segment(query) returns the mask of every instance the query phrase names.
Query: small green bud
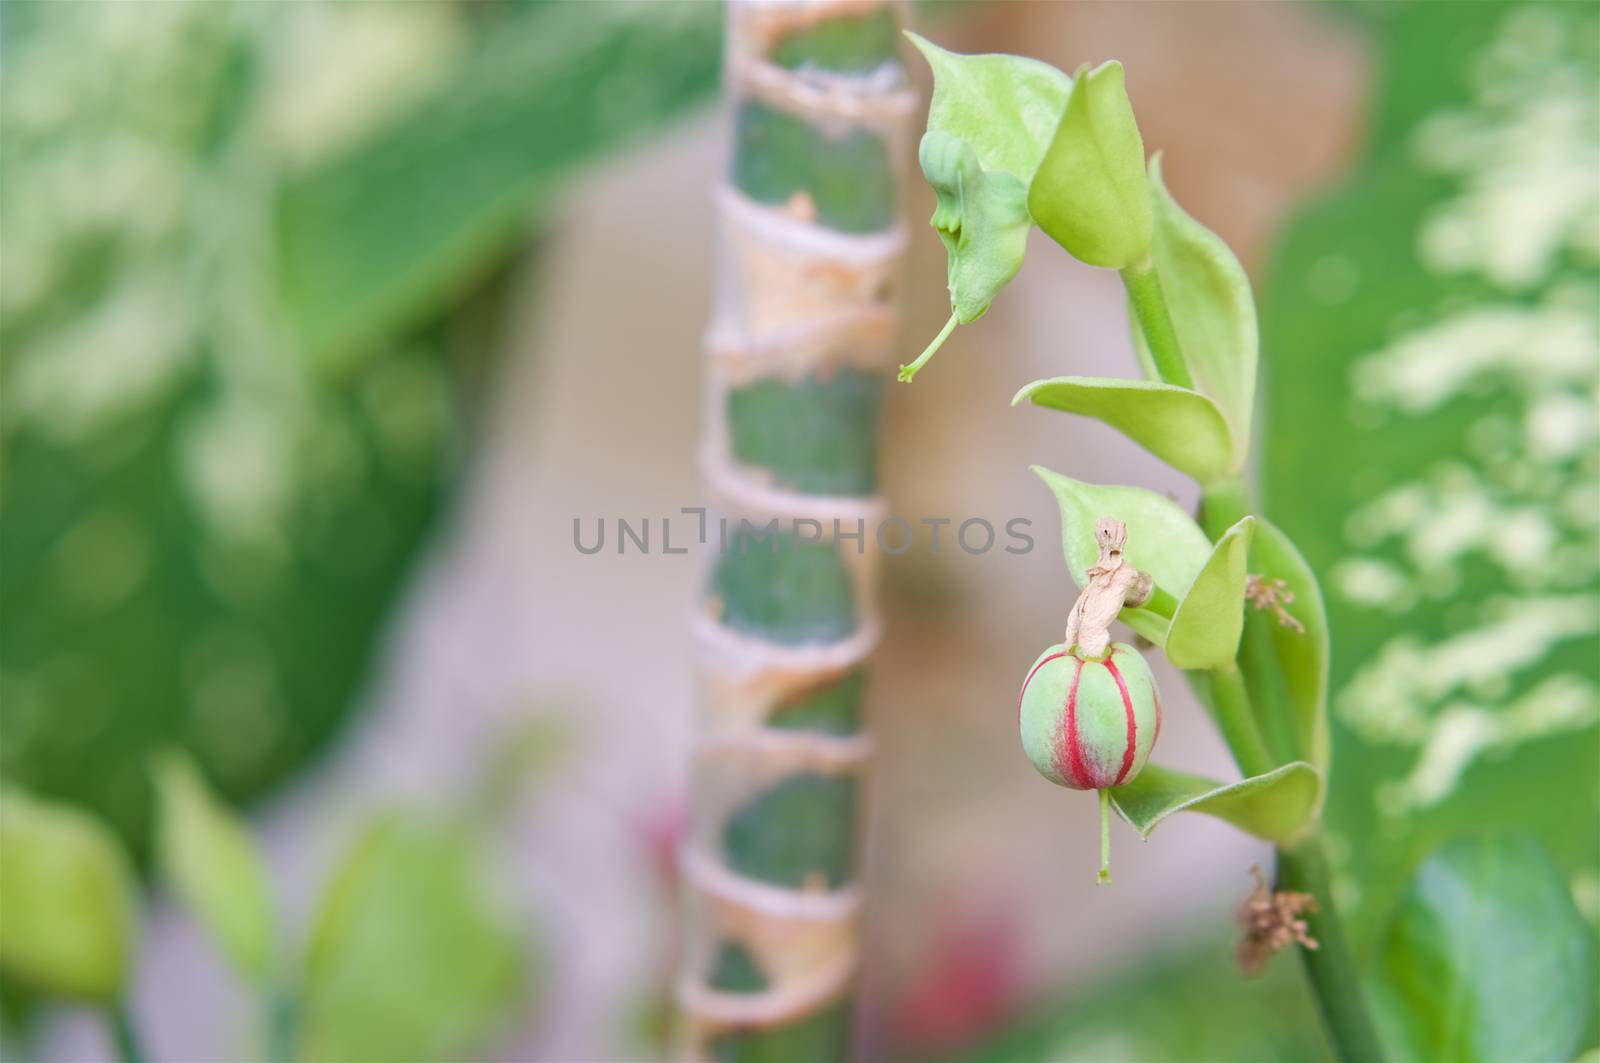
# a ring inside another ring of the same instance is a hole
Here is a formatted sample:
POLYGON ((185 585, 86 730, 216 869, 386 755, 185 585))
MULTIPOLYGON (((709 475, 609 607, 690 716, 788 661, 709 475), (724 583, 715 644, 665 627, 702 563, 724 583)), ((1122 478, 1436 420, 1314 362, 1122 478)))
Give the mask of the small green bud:
POLYGON ((1077 790, 1104 789, 1131 783, 1143 768, 1159 733, 1161 712, 1155 681, 1142 655, 1130 645, 1117 643, 1101 659, 1085 658, 1061 643, 1048 649, 1036 660, 1023 685, 1019 702, 1020 729, 1024 750, 1038 771, 1054 783, 1077 790))
POLYGON ((1077 259, 1097 267, 1123 269, 1145 262, 1150 256, 1154 217, 1146 177, 1143 142, 1125 88, 1122 64, 1112 60, 1091 71, 1079 70, 1055 135, 1029 186, 1028 209, 1038 226, 1077 259))

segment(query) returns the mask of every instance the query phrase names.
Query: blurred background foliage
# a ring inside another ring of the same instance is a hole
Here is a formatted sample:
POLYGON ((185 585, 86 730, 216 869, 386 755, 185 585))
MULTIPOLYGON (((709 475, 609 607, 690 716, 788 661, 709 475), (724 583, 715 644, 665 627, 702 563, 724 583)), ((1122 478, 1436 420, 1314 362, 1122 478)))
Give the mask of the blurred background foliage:
POLYGON ((581 163, 713 92, 721 17, 716 6, 545 3, 65 5, 19 2, 4 5, 0 224, 8 241, 0 336, 0 577, 8 599, 0 635, 0 770, 16 783, 93 808, 143 853, 150 805, 143 754, 175 742, 190 750, 228 799, 248 801, 284 779, 323 747, 355 705, 378 633, 460 464, 510 276, 531 262, 556 182, 581 163))

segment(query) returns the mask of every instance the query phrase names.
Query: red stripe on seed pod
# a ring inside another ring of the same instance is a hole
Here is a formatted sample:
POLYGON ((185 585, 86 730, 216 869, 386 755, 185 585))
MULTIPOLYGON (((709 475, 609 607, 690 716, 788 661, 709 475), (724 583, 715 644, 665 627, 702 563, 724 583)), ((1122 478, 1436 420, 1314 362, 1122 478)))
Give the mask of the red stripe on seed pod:
POLYGON ((1076 705, 1080 681, 1085 662, 1075 658, 1077 666, 1066 698, 1064 727, 1057 731, 1055 757, 1057 771, 1075 787, 1081 789, 1093 789, 1086 774, 1076 716, 1076 705), (1066 764, 1062 765, 1063 739, 1065 746, 1066 764))
POLYGON ((1027 687, 1040 668, 1051 661, 1069 655, 1070 651, 1064 650, 1041 659, 1028 674, 1023 683, 1019 696, 1017 713, 1019 724, 1021 717, 1021 710, 1027 687))
POLYGON ((1152 696, 1154 704, 1155 714, 1155 722, 1152 742, 1152 746, 1159 738, 1162 721, 1162 709, 1159 691, 1152 687, 1152 696))
POLYGON ((1129 690, 1109 654, 1103 664, 1115 681, 1120 692, 1126 715, 1126 748, 1120 769, 1112 785, 1120 785, 1131 769, 1135 756, 1137 733, 1136 719, 1129 690))

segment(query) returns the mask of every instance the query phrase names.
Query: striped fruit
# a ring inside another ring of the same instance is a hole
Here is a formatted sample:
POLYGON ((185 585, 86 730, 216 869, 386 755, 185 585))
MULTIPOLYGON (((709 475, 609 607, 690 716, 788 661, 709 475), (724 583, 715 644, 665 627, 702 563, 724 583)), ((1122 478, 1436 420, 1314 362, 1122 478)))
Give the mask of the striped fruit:
POLYGON ((1080 790, 1101 789, 1130 783, 1142 769, 1160 732, 1161 708, 1154 679, 1142 655, 1129 645, 1116 643, 1101 660, 1082 659, 1059 644, 1045 651, 1033 665, 1022 687, 1019 703, 1020 730, 1024 749, 1037 770, 1054 783, 1080 790))

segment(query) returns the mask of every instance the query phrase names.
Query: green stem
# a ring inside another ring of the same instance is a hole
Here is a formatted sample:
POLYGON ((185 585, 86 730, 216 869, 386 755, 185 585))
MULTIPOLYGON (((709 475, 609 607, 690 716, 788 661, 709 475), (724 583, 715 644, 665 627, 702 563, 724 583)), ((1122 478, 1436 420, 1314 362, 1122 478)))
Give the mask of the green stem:
POLYGON ((1247 777, 1263 774, 1272 770, 1277 766, 1258 728, 1243 676, 1236 665, 1231 664, 1225 668, 1215 669, 1208 673, 1212 707, 1220 730, 1242 773, 1247 777))
POLYGON ((1309 893, 1318 900, 1317 910, 1306 915, 1309 933, 1320 944, 1317 950, 1300 949, 1302 959, 1336 1055, 1348 1063, 1371 1063, 1385 1059, 1383 1045, 1372 1022, 1363 993, 1361 979, 1331 895, 1331 881, 1321 834, 1306 839, 1294 847, 1278 849, 1278 888, 1309 893))
POLYGON ((1101 826, 1101 864, 1097 878, 1098 884, 1111 884, 1110 867, 1111 796, 1108 789, 1103 788, 1098 791, 1101 826))
POLYGON ((109 1012, 107 1017, 118 1058, 123 1063, 144 1063, 147 1058, 126 1002, 122 1000, 109 1012))
POLYGON ((954 330, 958 323, 957 315, 953 312, 936 337, 912 363, 899 366, 898 377, 899 382, 911 382, 916 374, 933 356, 942 346, 954 330))
MULTIPOLYGON (((1363 997, 1360 974, 1331 894, 1331 878, 1321 835, 1316 833, 1291 848, 1278 848, 1278 888, 1309 893, 1317 899, 1318 911, 1307 916, 1309 932, 1319 945, 1317 950, 1301 949, 1302 960, 1327 1031, 1339 1059, 1346 1061, 1381 1061, 1385 1054, 1363 997)), ((1267 673, 1276 669, 1276 661, 1258 642, 1247 639, 1242 649, 1242 659, 1257 692, 1272 692, 1271 704, 1262 704, 1252 718, 1264 720, 1279 758, 1303 756, 1289 724, 1289 707, 1282 693, 1281 677, 1273 684, 1267 673)), ((1206 486, 1202 501, 1199 523, 1214 539, 1252 510, 1249 494, 1242 481, 1236 478, 1206 486)), ((1249 704, 1248 689, 1240 690, 1245 704, 1249 704)))
POLYGON ((1201 527, 1213 541, 1217 540, 1231 527, 1252 512, 1248 489, 1240 477, 1231 477, 1205 486, 1202 496, 1199 518, 1201 527))
POLYGON ((299 1018, 298 1002, 293 991, 285 985, 280 984, 267 989, 266 1011, 268 1059, 275 1063, 290 1063, 295 1057, 296 1032, 299 1018))
POLYGON ((1122 269, 1121 275, 1158 376, 1162 382, 1186 388, 1192 387, 1192 381, 1183 358, 1178 338, 1165 300, 1157 270, 1152 261, 1147 261, 1122 269))

